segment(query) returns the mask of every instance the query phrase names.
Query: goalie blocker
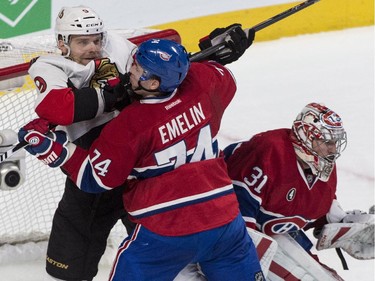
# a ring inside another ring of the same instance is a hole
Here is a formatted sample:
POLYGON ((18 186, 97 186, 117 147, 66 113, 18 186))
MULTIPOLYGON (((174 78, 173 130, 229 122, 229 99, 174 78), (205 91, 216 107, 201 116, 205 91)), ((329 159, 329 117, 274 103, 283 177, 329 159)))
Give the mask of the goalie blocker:
POLYGON ((354 258, 362 260, 374 259, 374 214, 367 214, 355 209, 354 211, 348 213, 344 218, 342 223, 331 223, 324 225, 318 237, 318 241, 316 246, 317 250, 320 250, 332 248, 341 248, 351 256, 354 258))

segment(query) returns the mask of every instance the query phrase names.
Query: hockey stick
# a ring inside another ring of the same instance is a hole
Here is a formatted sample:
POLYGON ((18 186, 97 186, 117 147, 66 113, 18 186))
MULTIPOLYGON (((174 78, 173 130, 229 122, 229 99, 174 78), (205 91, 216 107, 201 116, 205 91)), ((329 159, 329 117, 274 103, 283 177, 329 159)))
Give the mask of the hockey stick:
MULTIPOLYGON (((285 18, 302 10, 319 1, 320 0, 308 0, 306 1, 301 3, 295 6, 264 21, 256 25, 251 28, 244 29, 245 33, 248 34, 250 29, 254 29, 255 31, 256 32, 285 18)), ((222 43, 212 46, 206 49, 199 52, 195 53, 190 56, 190 61, 192 62, 196 62, 206 58, 210 55, 219 51, 225 48, 225 42, 222 42, 222 43)))
POLYGON ((9 150, 0 155, 0 165, 3 162, 15 153, 21 149, 28 145, 28 142, 24 141, 19 142, 19 143, 9 150))

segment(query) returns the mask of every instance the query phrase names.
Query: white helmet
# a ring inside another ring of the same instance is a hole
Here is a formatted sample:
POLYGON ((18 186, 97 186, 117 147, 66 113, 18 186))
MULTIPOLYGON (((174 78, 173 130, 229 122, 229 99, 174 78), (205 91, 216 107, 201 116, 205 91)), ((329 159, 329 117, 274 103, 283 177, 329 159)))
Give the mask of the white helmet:
POLYGON ((85 35, 100 34, 104 32, 104 26, 103 22, 96 12, 91 9, 91 8, 83 6, 78 6, 74 7, 63 7, 60 11, 56 19, 55 32, 56 40, 59 41, 59 34, 66 45, 68 45, 70 35, 85 35))
POLYGON ((314 174, 320 178, 318 179, 327 182, 334 167, 336 159, 340 156, 342 151, 346 148, 347 140, 347 136, 340 116, 322 104, 314 103, 309 103, 297 117, 293 124, 292 129, 297 139, 293 143, 297 156, 309 166, 314 174), (318 153, 313 149, 313 145, 312 143, 314 139, 325 141, 334 141, 336 146, 336 152, 324 157, 318 155, 318 153))

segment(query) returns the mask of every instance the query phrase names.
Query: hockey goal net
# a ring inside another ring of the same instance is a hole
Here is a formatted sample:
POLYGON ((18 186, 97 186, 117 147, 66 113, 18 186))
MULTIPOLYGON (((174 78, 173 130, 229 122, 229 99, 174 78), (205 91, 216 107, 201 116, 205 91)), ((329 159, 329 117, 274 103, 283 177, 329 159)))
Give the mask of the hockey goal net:
MULTIPOLYGON (((14 189, 10 188, 5 190, 0 186, 0 246, 39 242, 48 240, 54 212, 61 198, 64 188, 65 178, 60 169, 50 169, 29 155, 25 154, 24 162, 25 172, 25 179, 22 185, 14 189)), ((54 53, 56 49, 56 43, 53 35, 45 35, 31 38, 25 37, 18 39, 0 40, 0 149, 0 154, 9 148, 1 148, 1 130, 11 130, 15 132, 30 120, 37 117, 34 112, 34 103, 37 94, 34 83, 27 74, 28 62, 33 58, 48 53, 54 53)), ((113 30, 126 38, 128 38, 136 44, 151 38, 166 38, 180 42, 180 38, 177 32, 173 30, 156 31, 152 30, 113 30)), ((115 227, 109 237, 114 238, 123 237, 126 233, 123 226, 119 223, 115 227)), ((0 264, 5 261, 0 252, 0 264)))

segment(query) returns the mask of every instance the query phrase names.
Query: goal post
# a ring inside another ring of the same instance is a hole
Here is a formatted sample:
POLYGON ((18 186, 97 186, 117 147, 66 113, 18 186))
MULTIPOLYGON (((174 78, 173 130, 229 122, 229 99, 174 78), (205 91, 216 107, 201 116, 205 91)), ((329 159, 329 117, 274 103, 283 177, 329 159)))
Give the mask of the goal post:
MULTIPOLYGON (((13 245, 21 243, 47 241, 49 236, 54 212, 63 193, 66 178, 60 169, 49 169, 34 157, 24 154, 25 178, 23 184, 14 189, 0 189, 0 248, 5 245, 13 245)), ((53 35, 44 35, 35 37, 26 37, 4 40, 0 39, 0 132, 10 130, 16 132, 29 121, 37 117, 34 111, 34 104, 37 94, 34 83, 27 73, 30 60, 44 54, 55 52, 56 48, 56 42, 53 35)), ((111 30, 137 44, 152 38, 158 38, 169 39, 181 43, 181 39, 177 31, 171 29, 158 31, 146 29, 138 29, 134 30, 111 30)), ((125 228, 119 223, 111 233, 111 237, 125 235, 125 228)), ((0 133, 0 154, 8 149, 2 146, 0 133)), ((0 264, 5 261, 1 258, 1 248, 0 251, 0 264)), ((0 172, 3 167, 0 162, 0 172)), ((13 161, 11 156, 8 161, 13 161)))

